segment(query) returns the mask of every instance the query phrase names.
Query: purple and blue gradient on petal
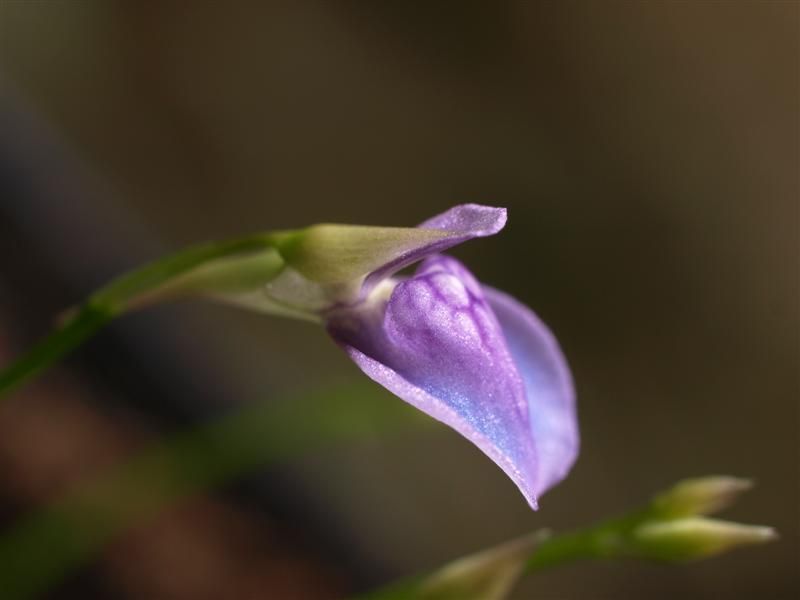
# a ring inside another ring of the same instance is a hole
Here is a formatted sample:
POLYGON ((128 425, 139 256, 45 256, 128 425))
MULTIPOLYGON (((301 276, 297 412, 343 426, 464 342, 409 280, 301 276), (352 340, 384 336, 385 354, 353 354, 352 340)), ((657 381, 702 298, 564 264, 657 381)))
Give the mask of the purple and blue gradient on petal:
POLYGON ((328 313, 326 321, 330 334, 368 376, 422 411, 454 428, 486 453, 514 481, 534 509, 539 496, 566 476, 577 455, 579 442, 573 388, 567 364, 552 334, 528 308, 502 292, 481 285, 459 261, 436 253, 467 240, 497 233, 506 223, 505 209, 463 204, 423 223, 420 227, 448 232, 443 238, 403 252, 365 277, 366 300, 353 305, 340 307, 328 313), (414 276, 399 280, 389 278, 395 271, 424 258, 414 276))

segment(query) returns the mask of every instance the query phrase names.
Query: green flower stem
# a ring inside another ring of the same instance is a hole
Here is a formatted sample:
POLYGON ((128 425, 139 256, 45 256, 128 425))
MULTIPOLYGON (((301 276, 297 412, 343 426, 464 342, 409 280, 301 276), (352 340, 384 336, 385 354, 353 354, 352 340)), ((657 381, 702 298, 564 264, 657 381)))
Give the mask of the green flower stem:
POLYGON ((530 573, 544 570, 578 561, 601 557, 600 547, 594 531, 588 530, 556 535, 542 542, 526 563, 525 572, 530 573))
POLYGON ((707 558, 740 546, 766 543, 778 538, 773 528, 735 523, 704 517, 704 512, 714 512, 728 505, 737 494, 751 487, 745 480, 720 475, 686 480, 657 496, 648 504, 621 517, 605 520, 585 528, 557 535, 542 532, 490 548, 450 563, 430 573, 405 578, 362 596, 359 600, 502 600, 520 576, 589 559, 636 558, 660 562, 675 563, 707 558))
POLYGON ((605 520, 582 529, 551 536, 540 543, 526 563, 525 572, 530 573, 583 560, 620 558, 628 552, 627 539, 635 529, 653 517, 653 512, 649 507, 644 510, 640 509, 622 517, 605 520))
POLYGON ((428 421, 401 403, 383 401, 374 385, 366 383, 324 390, 281 401, 256 404, 212 423, 151 445, 139 454, 98 479, 68 492, 65 496, 18 521, 0 539, 0 595, 5 600, 32 598, 44 593, 70 571, 86 563, 111 540, 132 526, 147 520, 181 499, 232 480, 259 467, 345 440, 405 428, 428 421))
MULTIPOLYGON (((503 550, 515 542, 507 542, 447 565, 431 573, 405 578, 360 596, 351 600, 493 600, 505 597, 504 593, 494 595, 475 591, 484 589, 487 585, 475 585, 476 576, 472 572, 448 586, 431 584, 442 580, 442 574, 455 564, 485 557, 499 578, 519 564, 518 576, 592 558, 610 557, 607 546, 614 533, 614 526, 610 521, 599 525, 575 532, 551 536, 545 530, 520 540, 534 540, 526 556, 510 557, 507 562, 502 559, 503 550), (500 556, 499 560, 491 560, 496 556, 500 556)), ((491 584, 494 574, 488 570, 482 574, 491 584)))
POLYGON ((112 319, 130 310, 192 291, 214 291, 221 289, 227 291, 238 286, 250 286, 272 279, 283 267, 283 261, 274 249, 275 244, 291 233, 276 233, 253 236, 224 242, 199 245, 155 261, 115 279, 91 295, 85 303, 70 312, 52 333, 0 373, 0 399, 56 362, 84 342, 112 319))

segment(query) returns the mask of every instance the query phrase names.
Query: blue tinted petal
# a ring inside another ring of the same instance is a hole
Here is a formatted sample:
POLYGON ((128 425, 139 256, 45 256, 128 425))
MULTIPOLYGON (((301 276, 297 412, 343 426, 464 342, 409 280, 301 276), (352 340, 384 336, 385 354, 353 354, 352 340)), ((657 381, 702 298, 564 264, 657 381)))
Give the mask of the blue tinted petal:
POLYGON ((484 285, 483 292, 502 328, 509 349, 524 383, 529 406, 529 416, 536 453, 538 457, 536 479, 540 494, 560 481, 567 475, 577 456, 579 449, 579 436, 573 383, 567 363, 553 334, 531 310, 507 294, 484 285))

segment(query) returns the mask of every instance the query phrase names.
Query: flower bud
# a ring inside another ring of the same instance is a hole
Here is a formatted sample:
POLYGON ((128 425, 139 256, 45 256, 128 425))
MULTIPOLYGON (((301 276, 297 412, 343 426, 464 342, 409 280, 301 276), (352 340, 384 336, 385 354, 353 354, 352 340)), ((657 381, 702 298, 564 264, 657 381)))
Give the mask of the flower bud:
POLYGON ((728 476, 709 476, 698 478, 686 479, 679 482, 669 490, 659 495, 653 500, 652 507, 659 518, 673 518, 697 515, 705 515, 717 512, 730 505, 741 493, 750 489, 753 484, 750 480, 728 476))
POLYGON ((634 530, 631 539, 632 550, 635 555, 645 558, 668 561, 680 561, 701 559, 727 551, 736 547, 764 543, 778 538, 775 530, 770 527, 747 525, 702 517, 689 517, 675 520, 647 522, 634 530))
POLYGON ((485 600, 498 600, 505 598, 522 573, 526 562, 538 544, 549 535, 545 530, 524 537, 457 560, 436 571, 421 582, 412 596, 421 600, 460 600, 471 598, 485 600))

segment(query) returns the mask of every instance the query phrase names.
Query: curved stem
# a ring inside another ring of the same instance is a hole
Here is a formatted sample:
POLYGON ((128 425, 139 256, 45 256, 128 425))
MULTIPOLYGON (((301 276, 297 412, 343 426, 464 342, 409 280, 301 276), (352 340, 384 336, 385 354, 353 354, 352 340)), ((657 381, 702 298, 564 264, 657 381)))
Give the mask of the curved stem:
POLYGON ((653 516, 650 506, 643 509, 636 510, 624 516, 605 520, 590 526, 574 531, 551 536, 540 543, 526 563, 525 571, 529 573, 583 560, 613 558, 621 556, 624 552, 624 539, 638 526, 653 516))
POLYGON ((23 384, 79 346, 112 319, 130 310, 192 292, 201 291, 214 291, 217 287, 255 286, 271 279, 283 268, 283 262, 274 245, 287 232, 259 235, 222 242, 194 246, 147 264, 115 279, 92 294, 84 304, 71 311, 54 331, 0 373, 0 399, 23 384))

